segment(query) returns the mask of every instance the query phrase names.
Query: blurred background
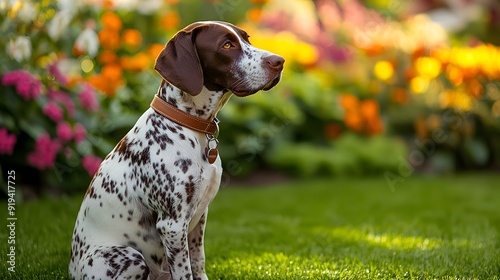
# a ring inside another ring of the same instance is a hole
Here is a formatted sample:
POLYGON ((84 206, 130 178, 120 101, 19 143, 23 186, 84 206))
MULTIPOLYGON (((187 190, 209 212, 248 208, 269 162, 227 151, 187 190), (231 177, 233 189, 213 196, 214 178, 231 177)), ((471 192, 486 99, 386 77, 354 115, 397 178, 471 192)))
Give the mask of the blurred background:
POLYGON ((222 184, 226 186, 240 182, 261 184, 285 178, 343 176, 383 176, 390 188, 416 173, 436 175, 464 172, 500 172, 500 3, 495 0, 436 0, 414 1, 382 0, 251 0, 188 1, 170 0, 51 0, 33 1, 7 0, 0 2, 0 158, 2 197, 6 194, 7 170, 16 170, 16 188, 26 197, 38 196, 45 193, 71 193, 85 190, 101 161, 148 107, 159 86, 160 78, 153 69, 154 60, 170 37, 185 26, 197 20, 218 20, 231 22, 247 30, 254 45, 284 56, 286 61, 282 82, 272 90, 244 98, 233 97, 221 113, 220 153, 225 170, 222 184))

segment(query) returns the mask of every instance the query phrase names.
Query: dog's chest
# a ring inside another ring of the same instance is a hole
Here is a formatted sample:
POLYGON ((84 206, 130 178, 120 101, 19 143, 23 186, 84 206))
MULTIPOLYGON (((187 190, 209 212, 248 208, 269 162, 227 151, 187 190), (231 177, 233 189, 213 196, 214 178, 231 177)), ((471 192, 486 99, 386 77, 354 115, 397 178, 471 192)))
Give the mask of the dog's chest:
MULTIPOLYGON (((139 191, 147 199, 147 203, 154 208, 162 208, 168 202, 176 206, 176 212, 194 212, 191 224, 199 219, 215 196, 218 190, 222 173, 221 163, 219 158, 212 164, 208 163, 204 154, 204 148, 208 143, 205 135, 180 126, 160 116, 146 112, 136 124, 137 129, 133 128, 127 136, 127 143, 134 143, 133 153, 140 155, 142 151, 147 150, 149 154, 149 159, 136 157, 150 168, 140 168, 141 173, 144 169, 148 169, 146 176, 140 176, 140 174, 134 174, 136 178, 147 178, 149 182, 141 182, 143 187, 139 191)), ((119 156, 126 157, 126 153, 122 151, 119 156)), ((121 150, 118 145, 117 150, 121 150)))

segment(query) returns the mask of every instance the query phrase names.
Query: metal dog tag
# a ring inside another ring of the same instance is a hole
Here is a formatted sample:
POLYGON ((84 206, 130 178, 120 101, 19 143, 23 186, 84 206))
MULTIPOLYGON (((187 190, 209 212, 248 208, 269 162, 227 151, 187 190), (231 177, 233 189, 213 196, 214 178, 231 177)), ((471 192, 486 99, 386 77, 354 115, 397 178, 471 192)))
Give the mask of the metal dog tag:
POLYGON ((218 154, 218 150, 216 149, 212 149, 208 147, 205 147, 205 155, 209 163, 212 164, 216 161, 218 154))

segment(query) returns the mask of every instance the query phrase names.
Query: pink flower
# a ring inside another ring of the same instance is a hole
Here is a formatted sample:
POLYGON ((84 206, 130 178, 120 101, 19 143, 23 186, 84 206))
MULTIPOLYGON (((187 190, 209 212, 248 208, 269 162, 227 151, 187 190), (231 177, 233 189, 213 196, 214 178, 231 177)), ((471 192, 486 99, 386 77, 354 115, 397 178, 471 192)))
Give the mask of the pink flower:
POLYGON ((62 120, 63 116, 63 112, 61 108, 54 102, 49 102, 49 103, 45 105, 43 109, 43 113, 53 120, 54 122, 58 122, 62 120))
POLYGON ((57 128, 57 133, 59 140, 64 143, 65 142, 70 141, 73 136, 72 129, 69 123, 63 121, 63 122, 58 123, 57 128))
POLYGON ((57 102, 63 105, 68 113, 69 117, 73 117, 75 112, 75 106, 69 94, 63 91, 50 89, 47 95, 49 98, 49 100, 57 102))
POLYGON ((35 99, 39 96, 41 89, 42 84, 39 80, 28 72, 23 70, 17 70, 11 72, 5 73, 2 77, 1 83, 6 86, 16 86, 16 90, 18 94, 24 98, 25 100, 29 100, 31 98, 35 99))
POLYGON ((17 85, 17 83, 25 77, 26 72, 22 70, 18 70, 16 71, 8 72, 3 75, 1 81, 2 84, 6 86, 10 86, 17 85))
POLYGON ((29 99, 31 95, 31 86, 28 82, 24 81, 20 81, 22 82, 18 82, 16 88, 17 93, 21 96, 26 100, 30 100, 29 99))
POLYGON ((43 170, 53 166, 55 161, 56 156, 60 148, 60 143, 56 140, 51 140, 49 135, 46 132, 37 138, 34 151, 29 154, 27 158, 29 164, 41 170, 43 170))
POLYGON ((16 135, 14 134, 9 134, 7 130, 8 129, 2 128, 0 130, 0 154, 12 155, 13 149, 15 145, 16 141, 16 135))
POLYGON ((33 99, 37 98, 40 94, 41 89, 42 85, 40 81, 36 79, 33 79, 31 82, 31 94, 33 99))
POLYGON ((86 83, 82 86, 84 87, 82 91, 80 92, 78 96, 83 107, 85 109, 90 112, 96 111, 98 108, 98 104, 95 91, 93 89, 89 84, 86 83))
POLYGON ((57 62, 56 63, 50 64, 48 67, 48 71, 61 85, 65 86, 68 84, 68 80, 67 77, 62 74, 58 67, 57 62))
POLYGON ((82 164, 90 176, 94 176, 94 175, 97 171, 102 161, 102 159, 96 156, 92 155, 87 155, 83 157, 82 164))
POLYGON ((82 141, 86 138, 87 132, 84 126, 79 123, 76 123, 74 127, 74 139, 76 143, 80 143, 82 141))

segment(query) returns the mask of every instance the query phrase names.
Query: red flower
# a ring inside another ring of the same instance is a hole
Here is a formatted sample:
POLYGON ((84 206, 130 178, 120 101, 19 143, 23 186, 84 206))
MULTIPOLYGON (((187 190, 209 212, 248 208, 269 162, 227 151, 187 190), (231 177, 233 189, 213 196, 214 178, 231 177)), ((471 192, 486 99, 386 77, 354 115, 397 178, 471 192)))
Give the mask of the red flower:
POLYGON ((29 100, 30 98, 34 99, 38 97, 40 93, 40 89, 42 85, 41 82, 28 72, 23 70, 18 70, 6 73, 2 76, 1 83, 6 86, 16 86, 16 90, 18 94, 24 98, 25 100, 29 100))
POLYGON ((8 129, 2 128, 0 130, 0 154, 12 155, 13 149, 15 145, 16 141, 16 135, 14 134, 9 134, 7 130, 8 129))
POLYGON ((96 96, 96 94, 92 87, 87 83, 86 83, 82 86, 84 87, 82 91, 78 94, 79 99, 84 109, 90 112, 96 111, 98 109, 99 105, 96 96))
POLYGON ((70 140, 73 136, 72 129, 69 123, 65 122, 60 122, 57 126, 57 134, 60 141, 61 139, 61 142, 66 142, 70 140))
POLYGON ((45 105, 43 109, 43 113, 53 120, 54 122, 58 122, 62 120, 63 116, 63 112, 61 108, 54 102, 50 102, 46 105, 45 105))
POLYGON ((35 149, 28 155, 27 159, 29 164, 41 170, 47 169, 48 168, 53 167, 55 160, 57 154, 60 148, 60 143, 56 140, 51 140, 49 135, 46 132, 36 139, 35 149))

